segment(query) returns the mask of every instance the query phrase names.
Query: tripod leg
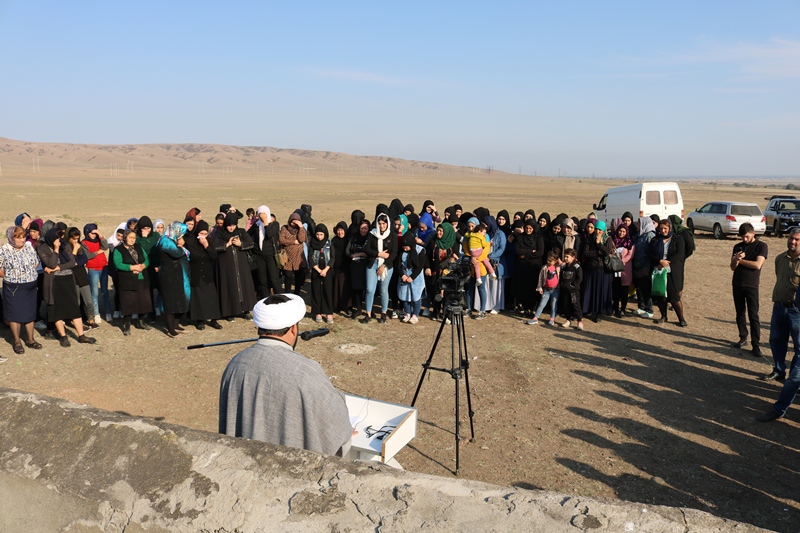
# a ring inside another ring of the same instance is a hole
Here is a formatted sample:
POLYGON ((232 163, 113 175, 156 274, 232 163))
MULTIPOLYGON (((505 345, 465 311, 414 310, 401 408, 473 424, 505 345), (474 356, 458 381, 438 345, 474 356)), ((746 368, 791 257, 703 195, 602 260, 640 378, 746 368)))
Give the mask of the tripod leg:
POLYGON ((471 396, 469 384, 468 371, 470 364, 467 350, 466 333, 462 323, 461 333, 463 340, 463 357, 460 362, 463 367, 463 371, 464 377, 470 424, 471 437, 470 442, 475 442, 474 421, 474 412, 471 405, 471 396))
MULTIPOLYGON (((452 376, 454 380, 455 388, 455 441, 456 463, 455 474, 458 475, 460 466, 460 411, 459 406, 460 402, 459 395, 460 373, 456 371, 455 363, 455 348, 456 342, 451 342, 452 367, 453 371, 452 376)), ((453 326, 452 330, 453 336, 453 340, 458 337, 458 351, 460 357, 461 349, 461 340, 460 333, 463 329, 462 315, 458 314, 454 314, 451 321, 453 326)))
POLYGON ((447 311, 445 311, 445 318, 443 318, 442 323, 440 327, 428 358, 423 365, 424 369, 419 382, 410 407, 414 407, 422 385, 433 358, 441 336, 446 324, 447 311))

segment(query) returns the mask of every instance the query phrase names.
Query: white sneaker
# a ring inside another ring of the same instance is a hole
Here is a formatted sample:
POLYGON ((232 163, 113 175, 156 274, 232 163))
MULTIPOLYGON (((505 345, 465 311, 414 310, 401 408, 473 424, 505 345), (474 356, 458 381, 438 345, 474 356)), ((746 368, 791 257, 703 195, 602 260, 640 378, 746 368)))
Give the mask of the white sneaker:
POLYGON ((479 286, 483 284, 483 282, 482 278, 477 278, 476 281, 476 286, 479 286))
POLYGON ((425 308, 422 312, 422 316, 425 317, 429 317, 431 314, 430 310, 427 308, 425 308))
POLYGON ((489 313, 493 315, 499 314, 498 313, 498 311, 493 309, 489 312, 489 313))
POLYGON ((108 312, 105 316, 105 321, 107 322, 111 322, 113 319, 112 315, 109 313, 108 312))
POLYGON ((404 323, 408 323, 411 319, 412 318, 411 315, 407 314, 402 318, 402 322, 404 323))
POLYGON ((497 277, 496 273, 491 273, 489 276, 490 279, 495 280, 497 279, 497 277))
POLYGON ((102 322, 101 316, 99 314, 94 316, 94 322, 98 324, 102 322))
POLYGON ((113 315, 113 319, 119 319, 121 316, 119 311, 114 311, 113 315))
POLYGON ((415 315, 409 319, 409 323, 412 324, 417 324, 418 322, 418 317, 415 315))
POLYGON ((641 316, 646 314, 646 311, 642 309, 638 309, 638 307, 633 313, 637 315, 641 316))
POLYGON ((563 328, 569 328, 571 324, 572 323, 568 320, 566 320, 562 325, 563 328))

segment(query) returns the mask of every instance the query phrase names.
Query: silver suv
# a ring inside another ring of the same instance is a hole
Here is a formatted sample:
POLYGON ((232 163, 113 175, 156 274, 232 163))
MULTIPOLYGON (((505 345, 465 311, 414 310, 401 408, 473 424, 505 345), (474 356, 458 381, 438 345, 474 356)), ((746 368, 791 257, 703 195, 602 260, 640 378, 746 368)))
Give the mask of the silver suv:
POLYGON ((752 203, 716 201, 708 203, 687 216, 686 226, 692 230, 711 231, 716 239, 721 239, 728 235, 737 235, 740 225, 747 222, 753 225, 757 235, 763 235, 766 230, 766 218, 757 204, 752 203))

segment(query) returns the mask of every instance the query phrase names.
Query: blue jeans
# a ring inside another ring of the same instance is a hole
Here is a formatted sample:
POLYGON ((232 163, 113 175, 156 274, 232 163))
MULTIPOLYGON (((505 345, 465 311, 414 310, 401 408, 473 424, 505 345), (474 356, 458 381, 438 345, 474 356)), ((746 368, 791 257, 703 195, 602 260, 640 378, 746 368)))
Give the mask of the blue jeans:
MULTIPOLYGON (((482 276, 482 284, 477 287, 480 303, 480 311, 485 313, 487 296, 486 289, 486 283, 488 276, 482 276)), ((473 300, 475 289, 475 285, 476 283, 475 278, 472 278, 465 288, 467 299, 467 310, 471 310, 473 307, 473 300)))
POLYGON ((794 357, 791 364, 793 369, 797 364, 799 359, 798 354, 800 354, 800 309, 795 307, 786 308, 780 303, 774 303, 771 321, 771 326, 769 342, 772 353, 775 371, 785 377, 787 371, 786 362, 786 358, 789 340, 791 338, 794 349, 794 357))
POLYGON ((785 382, 782 388, 778 399, 774 406, 775 412, 780 415, 783 416, 793 402, 800 388, 800 365, 794 364, 794 360, 792 366, 788 379, 785 382))
POLYGON ((391 282, 392 273, 393 269, 386 267, 385 280, 379 281, 377 273, 378 265, 377 259, 372 267, 366 270, 366 312, 371 315, 373 306, 376 289, 378 284, 380 284, 381 306, 381 312, 386 313, 389 302, 389 286, 391 282))
POLYGON ((538 319, 549 301, 550 303, 550 315, 553 320, 557 315, 557 306, 559 295, 559 288, 557 287, 552 289, 543 289, 543 293, 541 297, 540 302, 534 316, 538 319))
MULTIPOLYGON (((92 302, 96 314, 100 315, 99 298, 99 293, 102 293, 105 311, 108 315, 113 312, 110 300, 108 286, 108 268, 105 267, 101 270, 88 270, 88 276, 92 302)), ((93 319, 93 317, 88 318, 93 319)))
POLYGON ((407 315, 414 316, 419 316, 421 307, 421 300, 417 300, 413 302, 407 301, 403 302, 405 311, 407 315))

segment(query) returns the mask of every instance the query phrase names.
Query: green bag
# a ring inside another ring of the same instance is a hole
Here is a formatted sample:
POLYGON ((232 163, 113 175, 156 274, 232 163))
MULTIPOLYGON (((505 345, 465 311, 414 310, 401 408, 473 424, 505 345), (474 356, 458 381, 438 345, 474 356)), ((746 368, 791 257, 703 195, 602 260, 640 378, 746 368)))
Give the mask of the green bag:
POLYGON ((652 296, 666 297, 667 293, 666 289, 667 283, 668 270, 665 268, 657 268, 652 271, 652 288, 651 292, 652 296))

